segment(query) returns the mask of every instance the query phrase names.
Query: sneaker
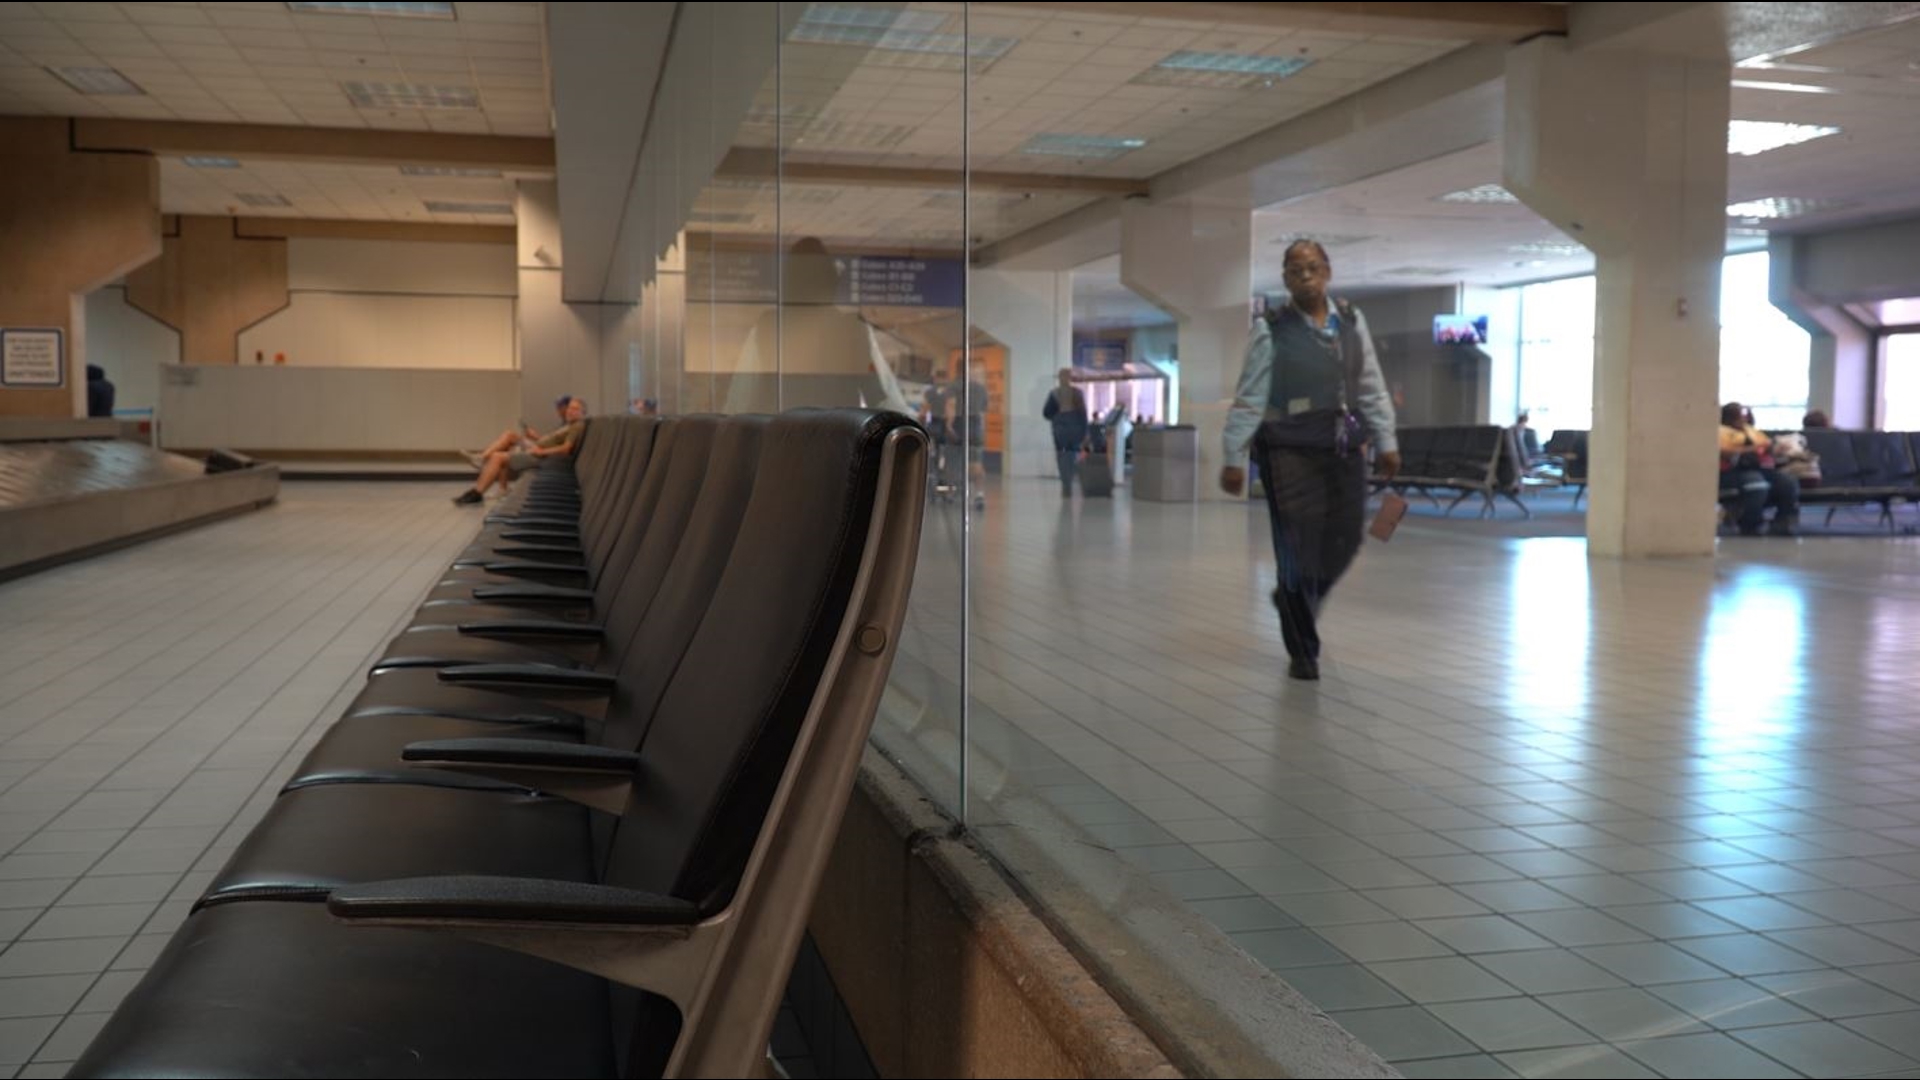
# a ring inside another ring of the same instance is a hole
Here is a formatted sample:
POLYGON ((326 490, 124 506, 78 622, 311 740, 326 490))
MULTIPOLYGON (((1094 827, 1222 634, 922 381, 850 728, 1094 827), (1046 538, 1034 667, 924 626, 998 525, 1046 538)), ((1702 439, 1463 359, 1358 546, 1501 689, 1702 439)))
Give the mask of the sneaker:
POLYGON ((1289 676, 1295 680, 1306 681, 1318 681, 1320 677, 1317 661, 1303 657, 1297 657, 1290 660, 1289 671, 1289 676))
POLYGON ((458 506, 465 506, 478 505, 484 501, 484 496, 478 491, 470 488, 460 495, 453 498, 452 502, 458 506))

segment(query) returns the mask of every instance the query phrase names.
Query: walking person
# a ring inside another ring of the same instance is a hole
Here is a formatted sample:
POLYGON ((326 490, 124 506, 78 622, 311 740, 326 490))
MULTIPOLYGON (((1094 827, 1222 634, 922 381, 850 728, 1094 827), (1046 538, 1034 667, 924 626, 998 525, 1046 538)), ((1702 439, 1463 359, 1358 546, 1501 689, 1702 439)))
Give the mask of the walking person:
POLYGON ((1061 368, 1058 373, 1058 385, 1050 394, 1043 408, 1043 417, 1051 422, 1063 497, 1071 497, 1080 451, 1088 436, 1090 424, 1088 408, 1084 393, 1072 383, 1072 368, 1061 368))
POLYGON ((1400 468, 1392 403, 1365 320, 1350 304, 1328 298, 1332 260, 1319 242, 1302 239, 1291 244, 1284 256, 1284 279, 1291 301, 1255 321, 1223 440, 1225 455, 1220 484, 1228 494, 1241 495, 1247 476, 1239 464, 1251 451, 1262 467, 1279 583, 1273 594, 1294 679, 1318 680, 1321 643, 1316 623, 1327 596, 1354 559, 1362 541, 1368 481, 1365 445, 1373 444, 1381 477, 1392 478, 1400 468))

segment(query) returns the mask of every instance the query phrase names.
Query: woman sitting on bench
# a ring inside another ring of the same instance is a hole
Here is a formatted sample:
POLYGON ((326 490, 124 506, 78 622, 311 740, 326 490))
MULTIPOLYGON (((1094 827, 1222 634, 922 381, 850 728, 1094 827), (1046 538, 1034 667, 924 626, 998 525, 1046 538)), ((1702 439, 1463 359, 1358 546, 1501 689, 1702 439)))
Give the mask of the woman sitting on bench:
POLYGON ((1769 504, 1776 509, 1768 533, 1778 536, 1791 536, 1797 531, 1799 486, 1795 478, 1777 470, 1771 454, 1771 437, 1755 427, 1750 413, 1740 403, 1732 402, 1723 406, 1719 438, 1722 501, 1736 505, 1741 536, 1759 536, 1765 523, 1764 511, 1769 504))

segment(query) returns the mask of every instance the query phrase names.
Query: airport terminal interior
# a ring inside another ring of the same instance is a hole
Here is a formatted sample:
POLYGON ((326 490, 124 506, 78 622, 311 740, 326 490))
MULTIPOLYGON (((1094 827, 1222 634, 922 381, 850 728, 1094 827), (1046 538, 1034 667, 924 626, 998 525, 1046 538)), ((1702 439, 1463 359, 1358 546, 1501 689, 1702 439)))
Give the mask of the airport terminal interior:
POLYGON ((0 657, 0 1072, 17 1076, 789 1076, 1920 1077, 1920 158, 1920 3, 1576 3, 0 3, 0 657))

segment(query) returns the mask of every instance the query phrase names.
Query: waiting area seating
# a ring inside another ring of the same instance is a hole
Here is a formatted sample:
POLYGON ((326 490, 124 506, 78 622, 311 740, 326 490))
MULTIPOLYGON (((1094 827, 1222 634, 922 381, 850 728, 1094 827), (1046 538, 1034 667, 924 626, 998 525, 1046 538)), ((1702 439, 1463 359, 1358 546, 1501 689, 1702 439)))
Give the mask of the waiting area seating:
POLYGON ((1830 523, 1838 509, 1844 506, 1878 505, 1881 520, 1890 530, 1894 525, 1893 506, 1898 502, 1920 502, 1920 432, 1845 431, 1834 429, 1814 429, 1804 432, 1809 450, 1819 457, 1820 477, 1818 485, 1803 485, 1799 496, 1803 507, 1827 507, 1826 521, 1830 523))
POLYGON ((927 465, 927 435, 904 416, 859 410, 800 410, 774 417, 593 418, 574 461, 536 469, 493 514, 370 673, 365 688, 319 741, 70 1076, 582 1077, 759 1075, 791 965, 844 810, 899 637, 918 547, 927 465))
POLYGON ((1460 492, 1444 511, 1450 515, 1460 504, 1478 493, 1483 500, 1481 517, 1492 516, 1496 511, 1495 495, 1507 498, 1530 519, 1532 511, 1518 498, 1526 471, 1512 430, 1496 426, 1403 427, 1398 433, 1402 464, 1399 474, 1390 481, 1376 477, 1375 490, 1390 488, 1398 492, 1417 491, 1439 506, 1439 500, 1431 493, 1436 489, 1460 492))

